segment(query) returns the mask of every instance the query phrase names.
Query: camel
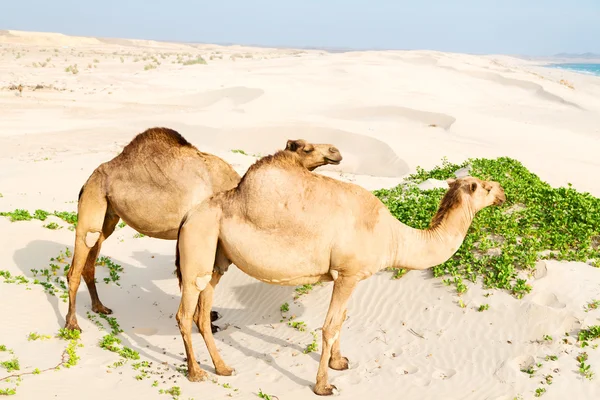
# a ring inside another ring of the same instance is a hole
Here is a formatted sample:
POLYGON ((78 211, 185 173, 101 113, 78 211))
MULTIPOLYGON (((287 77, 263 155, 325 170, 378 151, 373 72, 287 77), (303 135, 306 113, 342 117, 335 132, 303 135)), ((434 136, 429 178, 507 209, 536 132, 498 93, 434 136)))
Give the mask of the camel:
POLYGON ((209 311, 212 306, 215 287, 231 263, 247 274, 266 283, 282 285, 299 285, 333 281, 332 297, 322 330, 322 352, 313 391, 319 395, 331 395, 336 388, 328 383, 328 367, 341 371, 348 368, 348 359, 340 353, 341 327, 346 315, 346 305, 357 284, 383 268, 394 267, 417 270, 428 269, 449 259, 460 247, 476 213, 485 207, 503 204, 506 199, 503 188, 496 182, 481 180, 471 176, 447 180, 449 187, 428 229, 420 230, 407 226, 395 218, 379 199, 361 186, 312 173, 305 169, 294 155, 280 151, 259 160, 249 168, 236 188, 216 194, 190 210, 182 220, 176 248, 176 267, 182 293, 177 319, 187 355, 188 377, 190 381, 204 380, 208 374, 197 364, 192 346, 191 331, 192 316, 199 301, 200 313, 200 330, 218 375, 230 375, 234 371, 220 358, 209 324, 209 311))
MULTIPOLYGON (((69 293, 69 306, 65 327, 81 331, 76 318, 76 295, 82 275, 87 285, 91 298, 93 312, 111 314, 112 310, 103 305, 98 296, 95 281, 95 263, 103 242, 113 233, 120 218, 137 231, 151 237, 175 241, 182 217, 193 206, 215 193, 235 187, 241 179, 240 175, 226 162, 217 156, 200 151, 173 129, 155 127, 139 133, 115 158, 97 167, 80 190, 78 206, 78 220, 72 265, 68 273, 69 293)), ((288 140, 285 152, 294 154, 308 172, 326 164, 338 164, 342 159, 339 150, 330 144, 312 144, 302 140, 288 140)), ((218 319, 218 314, 214 311, 211 315, 212 320, 218 319)), ((218 331, 217 326, 211 325, 213 330, 218 331)))

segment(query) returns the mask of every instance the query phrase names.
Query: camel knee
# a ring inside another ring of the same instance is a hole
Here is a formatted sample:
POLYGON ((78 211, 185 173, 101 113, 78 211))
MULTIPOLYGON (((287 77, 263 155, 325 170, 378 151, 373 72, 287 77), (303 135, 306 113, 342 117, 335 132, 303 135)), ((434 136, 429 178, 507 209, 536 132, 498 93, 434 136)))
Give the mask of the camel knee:
POLYGON ((196 286, 199 291, 203 291, 211 280, 212 278, 212 274, 207 274, 207 275, 196 277, 195 284, 196 286))
POLYGON ((323 341, 324 339, 326 345, 329 347, 333 346, 333 345, 339 337, 339 331, 335 329, 329 328, 327 328, 323 330, 323 341))
POLYGON ((85 236, 84 241, 85 245, 89 248, 93 248, 95 246, 99 239, 101 234, 99 231, 95 232, 88 231, 85 236))

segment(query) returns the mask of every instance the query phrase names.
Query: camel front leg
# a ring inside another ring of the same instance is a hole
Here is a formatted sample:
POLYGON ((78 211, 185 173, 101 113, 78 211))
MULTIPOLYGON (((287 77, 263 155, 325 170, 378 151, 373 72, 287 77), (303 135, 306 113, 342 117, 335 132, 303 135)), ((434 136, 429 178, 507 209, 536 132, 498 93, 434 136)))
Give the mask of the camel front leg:
POLYGON ((194 282, 185 282, 182 286, 182 297, 179 309, 177 313, 176 317, 183 340, 187 357, 188 373, 188 379, 193 382, 198 382, 207 378, 207 373, 201 369, 196 360, 193 349, 191 335, 193 314, 199 300, 200 291, 196 286, 194 282))
POLYGON ((329 367, 335 370, 344 370, 348 369, 349 365, 349 360, 341 355, 340 346, 341 331, 341 327, 346 318, 347 313, 347 309, 345 309, 341 321, 339 331, 338 329, 339 334, 337 338, 332 346, 331 354, 331 358, 329 362, 329 367))
MULTIPOLYGON (((332 358, 332 351, 336 342, 339 338, 342 323, 347 303, 358 282, 357 277, 348 277, 340 276, 335 281, 331 300, 328 312, 323 327, 323 337, 322 352, 318 370, 314 392, 318 395, 332 395, 335 386, 328 384, 328 367, 332 358)), ((339 343, 337 349, 339 353, 339 343)))
POLYGON ((107 212, 102 229, 102 233, 95 246, 90 251, 87 257, 85 265, 82 274, 89 291, 92 303, 92 310, 97 313, 106 314, 112 314, 112 310, 103 305, 99 298, 96 286, 95 277, 96 262, 103 242, 113 233, 120 218, 110 211, 111 209, 109 205, 109 212, 107 212))
POLYGON ((211 281, 201 293, 198 305, 200 310, 199 330, 203 337, 212 360, 217 374, 223 376, 229 376, 233 374, 234 370, 225 364, 218 351, 214 340, 211 321, 211 311, 213 300, 214 290, 222 276, 220 272, 215 270, 212 275, 211 281))

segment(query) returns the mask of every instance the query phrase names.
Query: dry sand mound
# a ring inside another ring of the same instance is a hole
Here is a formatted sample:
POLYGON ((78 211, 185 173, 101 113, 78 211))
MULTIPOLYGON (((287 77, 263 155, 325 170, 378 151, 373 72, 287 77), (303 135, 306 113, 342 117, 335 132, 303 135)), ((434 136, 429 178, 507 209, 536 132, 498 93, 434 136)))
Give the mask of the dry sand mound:
POLYGON ((581 109, 582 107, 575 103, 566 100, 559 96, 546 91, 542 86, 536 83, 519 79, 509 78, 493 72, 477 71, 463 71, 450 67, 443 67, 446 68, 451 69, 478 79, 486 80, 510 87, 516 87, 530 92, 542 99, 552 102, 566 105, 581 109))
POLYGON ((383 119, 394 120, 408 120, 429 126, 436 126, 448 130, 457 119, 447 114, 425 111, 406 107, 394 106, 378 106, 376 107, 370 107, 350 108, 329 113, 328 116, 341 119, 358 120, 379 120, 383 119))
POLYGON ((239 149, 249 154, 264 155, 272 153, 283 148, 288 139, 305 139, 309 141, 320 143, 330 143, 338 147, 344 158, 341 166, 326 166, 321 169, 337 170, 362 175, 368 175, 386 177, 393 177, 402 176, 409 172, 409 168, 406 162, 400 158, 389 145, 377 139, 363 135, 331 128, 293 125, 295 126, 265 127, 251 128, 223 131, 217 135, 205 132, 199 133, 193 128, 189 128, 184 131, 187 139, 201 147, 204 145, 219 149, 239 149))
POLYGON ((23 44, 41 46, 71 46, 94 45, 99 45, 103 43, 96 38, 69 36, 58 33, 32 32, 28 32, 10 30, 0 32, 0 43, 23 44))
POLYGON ((235 87, 230 87, 222 89, 208 91, 187 95, 170 98, 162 101, 165 104, 172 104, 181 105, 183 104, 200 108, 205 108, 224 100, 231 102, 234 107, 249 103, 261 97, 264 93, 264 89, 246 87, 242 86, 235 87))

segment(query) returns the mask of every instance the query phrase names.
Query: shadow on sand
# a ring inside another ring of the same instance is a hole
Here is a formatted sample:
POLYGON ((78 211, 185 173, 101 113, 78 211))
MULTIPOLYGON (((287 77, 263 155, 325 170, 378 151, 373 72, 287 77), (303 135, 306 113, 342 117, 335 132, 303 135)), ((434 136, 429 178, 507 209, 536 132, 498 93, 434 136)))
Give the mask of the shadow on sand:
MULTIPOLYGON (((174 270, 174 257, 147 251, 133 252, 133 258, 146 266, 142 268, 122 262, 105 253, 101 253, 123 267, 120 283, 120 287, 112 283, 107 285, 98 277, 106 275, 98 270, 104 267, 97 267, 97 285, 100 298, 106 306, 112 309, 127 337, 122 337, 123 344, 133 348, 146 358, 158 363, 163 362, 145 349, 169 355, 184 362, 182 344, 180 353, 171 354, 165 349, 149 342, 146 338, 157 335, 180 337, 175 315, 179 306, 180 296, 169 294, 156 285, 157 281, 175 279, 174 270)), ((244 309, 234 308, 212 307, 222 315, 222 320, 228 324, 229 328, 214 334, 215 339, 235 348, 247 356, 263 361, 299 385, 311 385, 312 382, 299 378, 287 369, 279 366, 273 357, 249 348, 244 344, 234 339, 232 334, 238 330, 275 346, 288 347, 300 352, 304 348, 275 337, 258 332, 250 327, 257 324, 267 325, 280 322, 281 316, 278 310, 266 316, 264 312, 293 298, 293 287, 271 285, 256 281, 231 288, 236 301, 243 305, 244 309)), ((14 251, 13 259, 25 277, 35 279, 31 270, 48 268, 50 258, 56 256, 67 247, 72 252, 74 246, 66 246, 60 243, 42 240, 33 240, 25 247, 14 251)), ((77 317, 80 322, 87 319, 86 313, 91 310, 91 301, 83 278, 77 296, 77 317)), ((59 304, 63 301, 58 297, 47 294, 47 299, 53 309, 57 319, 57 329, 64 327, 66 311, 66 302, 62 312, 59 304)), ((294 312, 298 316, 303 316, 305 309, 300 303, 300 309, 294 312)), ((215 372, 213 366, 200 364, 203 369, 215 372)), ((216 287, 215 299, 219 297, 219 286, 216 287)), ((318 360, 318 355, 311 354, 312 358, 318 360)), ((194 335, 198 335, 198 331, 194 327, 194 335)), ((228 279, 225 273, 223 280, 228 279)))

